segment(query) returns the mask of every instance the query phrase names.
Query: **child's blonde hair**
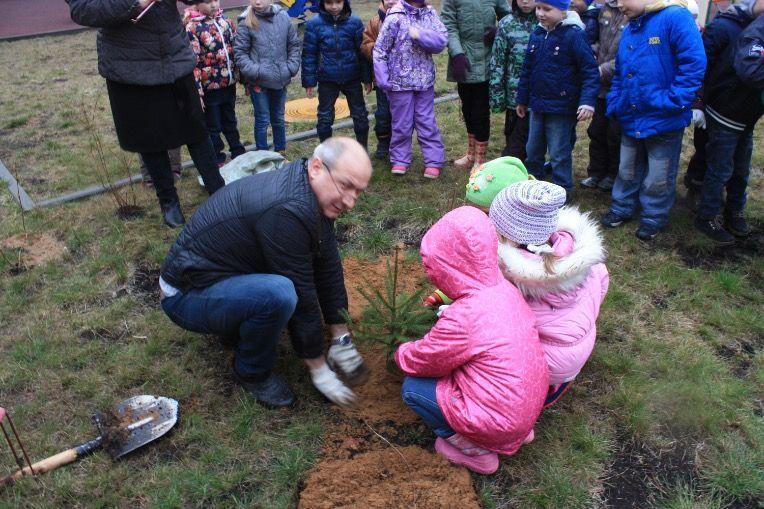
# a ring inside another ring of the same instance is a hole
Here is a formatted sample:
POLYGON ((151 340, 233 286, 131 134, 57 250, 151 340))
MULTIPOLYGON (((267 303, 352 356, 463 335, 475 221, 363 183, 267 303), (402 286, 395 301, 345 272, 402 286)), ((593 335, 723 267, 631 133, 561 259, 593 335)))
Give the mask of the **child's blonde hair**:
POLYGON ((250 0, 250 4, 246 18, 246 25, 251 29, 255 30, 259 29, 259 21, 255 13, 254 1, 250 0))
MULTIPOLYGON (((543 251, 545 252, 533 253, 540 256, 543 263, 544 269, 547 275, 551 275, 556 274, 555 267, 556 262, 558 257, 552 252, 543 251)), ((523 246, 512 240, 505 237, 497 232, 497 234, 500 243, 505 243, 514 247, 522 248, 523 246)))

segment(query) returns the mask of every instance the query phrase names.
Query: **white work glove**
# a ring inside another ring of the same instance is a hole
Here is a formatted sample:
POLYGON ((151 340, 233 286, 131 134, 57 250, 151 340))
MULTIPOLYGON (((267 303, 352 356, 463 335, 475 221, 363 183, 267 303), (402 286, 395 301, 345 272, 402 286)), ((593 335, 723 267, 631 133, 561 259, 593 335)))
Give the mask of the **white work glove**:
POLYGON ((364 363, 363 359, 353 343, 350 334, 346 333, 339 337, 333 339, 327 355, 327 361, 331 369, 341 375, 351 386, 358 385, 365 382, 368 378, 370 371, 364 363))
POLYGON ((692 121, 693 125, 702 129, 706 129, 706 121, 705 116, 703 110, 697 109, 692 109, 692 121))
POLYGON ((440 305, 438 308, 437 312, 436 310, 436 316, 439 318, 442 314, 449 306, 450 305, 440 305))
POLYGON ((321 367, 310 370, 311 378, 314 385, 321 393, 334 403, 343 406, 349 406, 356 402, 357 398, 353 391, 343 384, 327 364, 323 364, 321 367))

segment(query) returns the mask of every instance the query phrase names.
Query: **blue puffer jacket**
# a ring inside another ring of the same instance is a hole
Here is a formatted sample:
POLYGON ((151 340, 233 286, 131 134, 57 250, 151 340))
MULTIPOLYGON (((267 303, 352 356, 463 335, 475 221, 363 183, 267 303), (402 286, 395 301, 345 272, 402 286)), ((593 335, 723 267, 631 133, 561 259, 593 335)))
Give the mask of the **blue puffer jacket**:
POLYGON ((691 107, 697 90, 701 84, 706 66, 706 59, 701 36, 690 13, 684 6, 682 0, 659 0, 647 6, 645 14, 631 21, 623 31, 616 60, 614 77, 610 91, 607 96, 607 115, 618 119, 625 134, 639 139, 686 128, 692 120, 691 107))
POLYGON ((574 115, 579 106, 586 105, 594 107, 599 89, 599 74, 597 64, 578 15, 575 11, 568 11, 567 18, 551 31, 539 26, 532 32, 527 47, 518 86, 517 104, 525 105, 537 113, 574 115))
POLYGON ((345 0, 343 9, 336 20, 325 9, 323 0, 319 0, 319 13, 306 22, 303 44, 301 80, 304 88, 315 87, 319 81, 339 83, 346 83, 360 80, 365 83, 371 83, 369 62, 362 56, 360 49, 364 28, 363 22, 351 12, 349 0, 345 0))

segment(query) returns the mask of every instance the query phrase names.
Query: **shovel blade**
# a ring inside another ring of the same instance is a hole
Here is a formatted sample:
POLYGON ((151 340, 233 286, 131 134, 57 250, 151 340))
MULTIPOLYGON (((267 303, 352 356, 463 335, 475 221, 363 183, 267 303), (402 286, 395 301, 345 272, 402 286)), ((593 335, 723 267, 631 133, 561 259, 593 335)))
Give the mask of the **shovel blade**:
POLYGON ((117 459, 154 440, 165 434, 178 422, 178 403, 175 399, 150 395, 139 395, 120 402, 113 408, 111 422, 107 425, 99 421, 99 426, 102 435, 105 439, 105 448, 113 459, 117 459))

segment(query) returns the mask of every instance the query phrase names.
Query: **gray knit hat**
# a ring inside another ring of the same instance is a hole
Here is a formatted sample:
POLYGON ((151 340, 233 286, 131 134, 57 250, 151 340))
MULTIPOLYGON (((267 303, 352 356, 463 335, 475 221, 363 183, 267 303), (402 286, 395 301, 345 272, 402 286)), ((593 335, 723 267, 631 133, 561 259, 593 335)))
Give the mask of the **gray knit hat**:
POLYGON ((538 246, 547 243, 552 233, 556 231, 558 223, 559 211, 566 201, 566 193, 563 187, 547 182, 530 180, 518 182, 507 187, 500 192, 493 201, 490 207, 489 216, 499 234, 521 245, 538 246))

